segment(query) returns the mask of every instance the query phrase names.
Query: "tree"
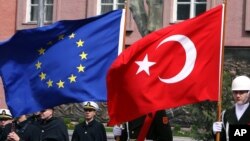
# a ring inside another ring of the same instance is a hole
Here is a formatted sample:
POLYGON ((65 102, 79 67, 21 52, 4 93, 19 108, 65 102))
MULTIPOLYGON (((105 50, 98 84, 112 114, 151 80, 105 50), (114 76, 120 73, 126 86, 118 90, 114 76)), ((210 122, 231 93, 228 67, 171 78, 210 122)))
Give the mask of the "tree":
POLYGON ((147 4, 148 8, 145 7, 144 2, 145 4, 145 1, 143 0, 132 0, 130 1, 130 5, 129 7, 132 13, 134 19, 137 25, 139 31, 142 36, 144 36, 153 31, 162 27, 163 19, 163 0, 146 0, 146 4, 147 4), (149 9, 147 10, 145 9, 149 9))

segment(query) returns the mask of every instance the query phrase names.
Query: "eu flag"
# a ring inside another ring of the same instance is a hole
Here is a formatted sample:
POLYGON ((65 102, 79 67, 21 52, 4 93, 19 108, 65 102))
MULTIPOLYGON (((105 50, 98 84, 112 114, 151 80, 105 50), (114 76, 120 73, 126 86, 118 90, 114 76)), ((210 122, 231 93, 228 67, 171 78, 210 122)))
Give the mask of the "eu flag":
POLYGON ((122 10, 116 10, 103 15, 93 17, 81 20, 70 20, 60 21, 48 26, 32 29, 18 31, 14 36, 7 41, 0 43, 0 74, 3 79, 7 105, 15 117, 34 112, 47 108, 56 106, 61 104, 82 102, 87 100, 100 101, 107 101, 106 88, 106 73, 111 64, 118 54, 119 38, 121 34, 120 27, 122 23, 122 10))

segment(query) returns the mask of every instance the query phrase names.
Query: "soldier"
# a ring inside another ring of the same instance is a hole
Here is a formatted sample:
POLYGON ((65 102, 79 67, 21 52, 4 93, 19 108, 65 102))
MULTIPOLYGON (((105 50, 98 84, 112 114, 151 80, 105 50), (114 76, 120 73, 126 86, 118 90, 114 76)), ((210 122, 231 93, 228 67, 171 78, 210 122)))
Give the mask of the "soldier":
POLYGON ((40 111, 38 112, 36 112, 29 116, 28 119, 31 123, 35 125, 40 126, 40 121, 41 123, 40 116, 40 111))
MULTIPOLYGON (((165 110, 159 110, 161 111, 157 111, 154 118, 146 137, 147 140, 164 141, 173 141, 173 138, 170 124, 167 116, 165 110)), ((131 140, 135 140, 137 139, 140 132, 140 130, 144 122, 146 116, 143 116, 139 118, 129 122, 127 123, 129 124, 125 125, 122 127, 115 126, 113 129, 113 133, 115 137, 116 140, 124 141, 131 140), (128 125, 128 129, 127 131, 127 126, 128 125)))
POLYGON ((0 127, 3 128, 5 128, 3 127, 9 123, 11 123, 13 119, 12 120, 12 116, 9 110, 7 109, 0 109, 0 127))
POLYGON ((3 132, 3 134, 1 138, 1 141, 6 141, 4 140, 11 141, 40 141, 40 134, 41 132, 39 128, 38 127, 33 125, 28 121, 26 116, 24 115, 21 116, 16 119, 18 120, 15 120, 11 123, 7 124, 3 132))
POLYGON ((99 107, 97 103, 90 101, 88 101, 83 103, 84 107, 84 113, 85 121, 76 125, 72 136, 72 141, 107 141, 107 138, 105 129, 103 124, 95 120, 96 111, 100 108, 99 107))
POLYGON ((41 122, 40 124, 41 130, 41 141, 69 141, 69 137, 67 129, 67 127, 61 118, 55 117, 53 115, 54 110, 53 108, 49 108, 49 109, 42 110, 40 114, 40 118, 41 122))
POLYGON ((229 131, 230 131, 229 127, 231 127, 228 125, 250 125, 250 108, 249 104, 250 86, 250 79, 246 76, 237 76, 232 82, 232 90, 234 102, 235 103, 233 107, 222 112, 222 122, 214 122, 213 125, 213 133, 221 132, 221 141, 227 141, 228 138, 230 141, 229 131))
POLYGON ((9 110, 7 109, 0 109, 0 140, 1 138, 1 137, 5 128, 6 125, 12 122, 13 118, 12 120, 12 116, 9 110))

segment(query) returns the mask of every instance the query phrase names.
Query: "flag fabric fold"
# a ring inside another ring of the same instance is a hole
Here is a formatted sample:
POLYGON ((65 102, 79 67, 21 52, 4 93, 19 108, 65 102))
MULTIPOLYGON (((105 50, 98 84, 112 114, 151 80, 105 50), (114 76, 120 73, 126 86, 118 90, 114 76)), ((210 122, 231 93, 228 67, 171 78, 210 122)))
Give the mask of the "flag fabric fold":
POLYGON ((61 104, 80 102, 88 100, 99 101, 107 101, 106 82, 106 73, 111 64, 118 54, 119 39, 120 33, 120 29, 123 10, 116 10, 102 15, 80 20, 70 20, 60 21, 50 25, 38 28, 18 31, 13 37, 6 41, 0 43, 0 74, 3 80, 6 98, 6 102, 14 117, 38 111, 47 108, 57 106, 61 104))
POLYGON ((196 17, 154 32, 139 40, 122 52, 110 67, 107 77, 108 101, 108 111, 110 118, 109 124, 112 125, 121 123, 132 120, 143 115, 159 110, 177 107, 182 105, 191 104, 207 100, 213 101, 217 101, 219 92, 222 50, 221 40, 222 32, 222 12, 223 6, 220 5, 196 17))

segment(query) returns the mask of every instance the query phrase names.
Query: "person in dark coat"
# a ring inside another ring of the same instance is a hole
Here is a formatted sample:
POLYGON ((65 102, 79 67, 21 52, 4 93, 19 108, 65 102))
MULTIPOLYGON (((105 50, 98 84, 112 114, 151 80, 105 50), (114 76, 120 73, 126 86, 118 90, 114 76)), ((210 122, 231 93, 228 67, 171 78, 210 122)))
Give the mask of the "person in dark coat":
POLYGON ((213 133, 215 134, 218 132, 220 132, 220 141, 226 141, 230 140, 230 135, 234 135, 233 134, 229 134, 230 128, 230 126, 237 125, 250 125, 250 108, 249 104, 250 90, 250 78, 246 76, 237 76, 232 82, 232 87, 233 98, 235 103, 233 107, 222 112, 222 122, 214 122, 213 125, 213 133))
POLYGON ((72 141, 107 141, 106 131, 105 130, 104 125, 96 120, 95 119, 96 111, 97 111, 99 107, 97 103, 90 101, 88 101, 83 103, 84 105, 84 111, 85 121, 82 122, 75 126, 72 137, 72 141))
MULTIPOLYGON (((150 127, 146 137, 147 140, 162 141, 173 141, 173 139, 171 127, 165 110, 160 110, 158 111, 157 111, 153 120, 150 127)), ((113 129, 113 133, 115 137, 116 140, 124 141, 131 140, 135 140, 137 139, 144 122, 146 116, 143 116, 127 123, 122 126, 115 126, 113 129), (128 131, 127 129, 128 127, 128 131)))
POLYGON ((9 110, 7 109, 0 109, 0 140, 2 136, 6 125, 12 122, 13 120, 12 116, 9 110))
POLYGON ((8 124, 5 129, 4 132, 4 133, 0 140, 3 141, 40 141, 40 133, 41 133, 40 129, 36 126, 32 125, 27 119, 26 115, 21 115, 23 116, 18 117, 17 120, 13 121, 13 122, 8 124))
POLYGON ((38 112, 36 112, 29 116, 27 120, 29 120, 32 124, 40 127, 41 120, 40 117, 40 111, 38 112))
POLYGON ((40 116, 40 120, 41 120, 40 124, 41 132, 41 141, 69 141, 69 137, 66 124, 65 124, 61 118, 57 117, 53 117, 53 111, 55 111, 51 108, 52 109, 46 109, 41 111, 40 116))

